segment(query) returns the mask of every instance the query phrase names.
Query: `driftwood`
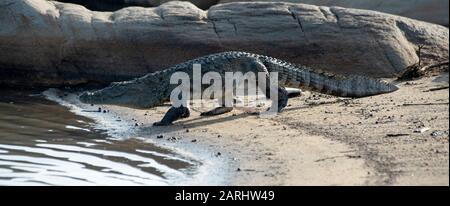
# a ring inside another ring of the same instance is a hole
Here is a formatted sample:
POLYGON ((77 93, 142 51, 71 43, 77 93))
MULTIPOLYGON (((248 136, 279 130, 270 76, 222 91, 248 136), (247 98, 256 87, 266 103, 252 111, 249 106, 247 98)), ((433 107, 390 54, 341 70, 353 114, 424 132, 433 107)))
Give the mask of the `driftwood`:
POLYGON ((440 86, 442 87, 437 87, 433 88, 423 91, 424 92, 429 92, 442 90, 449 89, 449 86, 440 86))
POLYGON ((450 103, 448 102, 442 102, 437 103, 405 103, 401 106, 422 106, 437 105, 447 105, 450 103))
POLYGON ((444 66, 447 65, 446 69, 448 72, 448 69, 449 61, 445 61, 427 65, 425 66, 421 66, 422 64, 422 59, 421 50, 422 50, 424 46, 420 45, 419 47, 418 45, 418 49, 417 53, 419 60, 418 62, 408 67, 402 72, 399 74, 397 80, 410 80, 420 78, 426 75, 431 70, 435 68, 439 68, 444 66))
POLYGON ((420 78, 424 76, 428 73, 433 69, 442 67, 446 65, 447 67, 444 69, 448 71, 448 69, 449 61, 440 62, 433 64, 428 65, 421 67, 420 64, 420 60, 419 62, 408 67, 401 73, 398 76, 397 80, 410 80, 420 78))

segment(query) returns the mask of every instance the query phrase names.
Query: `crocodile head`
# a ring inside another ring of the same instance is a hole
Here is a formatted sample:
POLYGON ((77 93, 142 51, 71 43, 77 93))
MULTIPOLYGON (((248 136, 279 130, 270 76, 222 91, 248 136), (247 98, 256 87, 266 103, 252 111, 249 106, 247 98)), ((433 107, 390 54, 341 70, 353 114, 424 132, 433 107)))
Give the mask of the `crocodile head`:
POLYGON ((96 91, 90 92, 85 92, 79 96, 81 102, 91 104, 104 104, 117 105, 129 107, 134 108, 146 108, 156 106, 163 103, 167 98, 165 98, 165 89, 157 79, 150 76, 146 76, 141 78, 123 82, 116 82, 112 83, 107 87, 96 91))

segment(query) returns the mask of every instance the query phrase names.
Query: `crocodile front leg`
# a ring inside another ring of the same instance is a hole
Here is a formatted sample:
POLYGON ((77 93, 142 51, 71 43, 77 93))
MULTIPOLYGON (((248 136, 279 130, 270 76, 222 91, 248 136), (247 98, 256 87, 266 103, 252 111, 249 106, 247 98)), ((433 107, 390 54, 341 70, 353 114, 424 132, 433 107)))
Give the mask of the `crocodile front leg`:
POLYGON ((190 116, 190 111, 188 107, 181 106, 179 107, 171 107, 166 113, 162 120, 153 124, 155 126, 165 126, 170 125, 175 121, 182 118, 186 118, 190 116))

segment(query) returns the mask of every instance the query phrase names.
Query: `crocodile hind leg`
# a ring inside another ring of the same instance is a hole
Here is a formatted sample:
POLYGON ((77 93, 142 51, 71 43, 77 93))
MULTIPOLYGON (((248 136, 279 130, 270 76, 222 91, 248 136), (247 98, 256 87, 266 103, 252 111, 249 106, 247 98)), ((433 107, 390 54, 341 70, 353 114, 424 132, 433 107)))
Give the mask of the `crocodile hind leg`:
POLYGON ((271 87, 270 82, 269 76, 267 73, 266 80, 266 84, 261 84, 263 85, 258 84, 259 89, 263 92, 266 97, 267 98, 272 100, 272 104, 270 108, 267 110, 281 112, 287 105, 288 100, 289 96, 289 92, 283 87, 280 86, 276 87, 271 87), (275 100, 275 97, 271 95, 275 94, 276 93, 277 93, 277 97, 275 100), (275 104, 277 108, 273 108, 275 107, 275 104))
POLYGON ((155 126, 165 126, 170 125, 175 121, 182 118, 186 118, 190 116, 190 111, 188 107, 182 106, 178 107, 174 107, 172 106, 166 113, 162 119, 162 120, 153 124, 155 126))
POLYGON ((276 89, 277 88, 271 88, 270 85, 267 85, 265 89, 262 89, 266 97, 272 100, 272 105, 268 110, 280 112, 287 106, 288 98, 288 92, 285 88, 280 86, 276 89), (271 94, 274 94, 274 92, 277 92, 277 100, 275 98, 271 98, 271 94), (272 108, 276 105, 278 107, 276 108, 272 108), (275 105, 275 100, 276 101, 277 101, 275 105))

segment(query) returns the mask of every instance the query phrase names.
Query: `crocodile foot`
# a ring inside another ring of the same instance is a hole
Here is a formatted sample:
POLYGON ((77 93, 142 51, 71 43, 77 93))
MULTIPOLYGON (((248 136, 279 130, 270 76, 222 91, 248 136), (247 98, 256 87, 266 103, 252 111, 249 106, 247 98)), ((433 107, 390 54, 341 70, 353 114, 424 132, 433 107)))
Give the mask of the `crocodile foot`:
POLYGON ((157 122, 154 123, 153 126, 165 126, 172 125, 173 122, 177 120, 182 118, 186 118, 190 116, 190 113, 189 108, 182 106, 178 107, 172 107, 167 111, 165 115, 162 119, 161 121, 157 122))

